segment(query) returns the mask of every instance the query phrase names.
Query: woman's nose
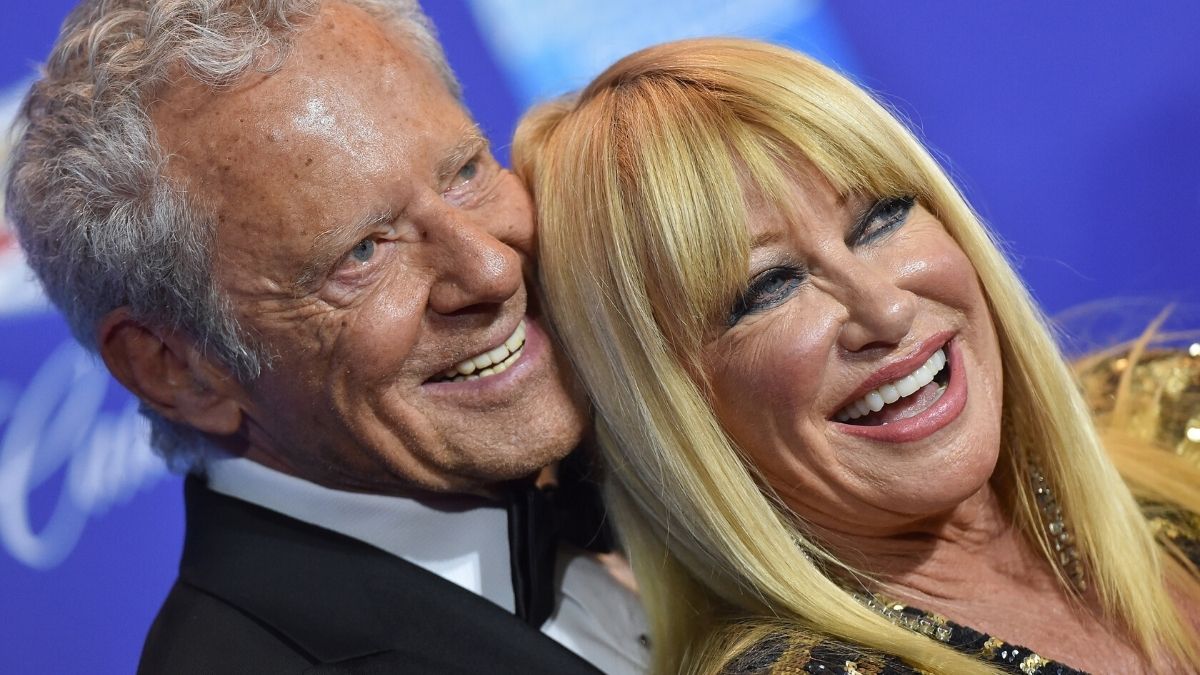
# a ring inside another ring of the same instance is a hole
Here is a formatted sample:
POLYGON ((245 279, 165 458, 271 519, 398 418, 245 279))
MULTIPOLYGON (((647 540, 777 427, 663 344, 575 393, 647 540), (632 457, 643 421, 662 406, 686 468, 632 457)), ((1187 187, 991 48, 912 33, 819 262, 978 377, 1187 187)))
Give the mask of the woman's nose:
POLYGON ((911 330, 916 308, 914 295, 897 284, 898 280, 887 274, 875 271, 865 264, 861 264, 843 278, 844 292, 842 301, 846 311, 846 318, 840 329, 839 340, 840 346, 850 352, 857 352, 875 346, 888 347, 898 345, 911 330))

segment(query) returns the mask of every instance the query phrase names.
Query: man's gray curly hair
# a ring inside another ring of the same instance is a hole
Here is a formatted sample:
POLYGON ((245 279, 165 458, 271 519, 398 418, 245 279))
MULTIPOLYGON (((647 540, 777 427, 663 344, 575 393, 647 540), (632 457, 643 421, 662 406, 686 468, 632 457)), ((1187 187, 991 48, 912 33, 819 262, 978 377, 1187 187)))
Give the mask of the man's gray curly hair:
MULTIPOLYGON (((237 321, 228 300, 213 278, 212 249, 216 228, 215 217, 164 175, 166 161, 148 111, 172 76, 181 73, 215 89, 228 87, 250 71, 271 72, 284 62, 293 36, 318 9, 322 0, 92 0, 81 3, 68 17, 40 78, 30 89, 14 125, 15 141, 8 173, 6 208, 28 260, 52 301, 62 310, 77 340, 95 352, 97 322, 114 309, 127 305, 135 319, 146 324, 185 332, 243 382, 250 383, 269 365, 266 347, 237 321)), ((428 19, 415 0, 338 0, 359 7, 404 34, 439 73, 453 96, 461 93, 428 19)), ((189 468, 202 459, 197 431, 171 422, 142 406, 152 423, 152 443, 174 469, 189 468)))

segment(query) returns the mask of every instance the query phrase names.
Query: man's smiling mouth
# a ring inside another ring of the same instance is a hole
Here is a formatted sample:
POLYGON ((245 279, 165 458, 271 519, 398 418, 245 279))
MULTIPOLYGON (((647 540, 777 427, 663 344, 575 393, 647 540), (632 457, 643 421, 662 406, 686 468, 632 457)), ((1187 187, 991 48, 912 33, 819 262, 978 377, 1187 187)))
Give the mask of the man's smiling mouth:
POLYGON ((526 338, 526 322, 522 320, 512 334, 500 345, 487 351, 461 361, 437 376, 431 378, 430 382, 459 382, 476 380, 499 374, 518 361, 524 350, 526 338))
POLYGON ((868 426, 883 425, 919 414, 934 404, 946 390, 950 372, 944 345, 932 354, 926 361, 911 373, 873 389, 860 398, 841 409, 834 417, 835 421, 848 424, 868 426))

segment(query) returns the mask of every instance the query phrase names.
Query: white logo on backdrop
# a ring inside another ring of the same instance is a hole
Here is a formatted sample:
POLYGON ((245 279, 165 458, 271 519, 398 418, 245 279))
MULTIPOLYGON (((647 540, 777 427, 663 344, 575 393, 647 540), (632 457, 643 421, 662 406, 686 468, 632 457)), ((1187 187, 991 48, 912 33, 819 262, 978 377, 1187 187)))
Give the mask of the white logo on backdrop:
POLYGON ((40 286, 34 279, 32 270, 24 263, 24 259, 10 229, 4 221, 4 179, 3 168, 7 162, 10 140, 7 132, 28 87, 30 82, 22 82, 0 90, 0 316, 46 310, 49 306, 40 286))
POLYGON ((148 422, 138 414, 136 401, 130 401, 119 413, 107 412, 101 408, 112 381, 104 367, 75 341, 68 339, 49 356, 22 392, 10 383, 0 383, 0 424, 4 429, 0 442, 0 543, 14 558, 33 568, 48 569, 60 563, 74 548, 89 517, 102 513, 114 504, 126 501, 144 486, 154 483, 167 472, 163 463, 148 445, 148 422), (50 515, 39 531, 35 531, 30 512, 30 496, 58 474, 62 479, 50 515))
MULTIPOLYGON (((137 413, 136 402, 131 401, 118 413, 101 410, 112 381, 104 368, 76 342, 68 338, 45 360, 25 387, 0 379, 0 546, 19 561, 33 568, 46 569, 56 566, 73 550, 90 516, 101 513, 162 476, 166 468, 148 447, 148 423, 137 413), (47 514, 31 514, 31 496, 37 491, 50 491, 52 506, 47 514)), ((0 317, 49 311, 49 306, 9 229, 0 215, 0 317)), ((20 82, 0 93, 0 125, 7 129, 28 84, 20 82)), ((7 160, 9 139, 0 135, 0 166, 7 160)), ((0 213, 4 204, 0 193, 0 213)))

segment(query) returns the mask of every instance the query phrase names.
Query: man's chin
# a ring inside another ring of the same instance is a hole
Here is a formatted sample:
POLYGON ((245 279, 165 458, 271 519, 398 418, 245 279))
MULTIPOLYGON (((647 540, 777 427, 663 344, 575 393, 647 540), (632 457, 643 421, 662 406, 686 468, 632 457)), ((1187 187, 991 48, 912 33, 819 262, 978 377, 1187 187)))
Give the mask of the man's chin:
POLYGON ((532 478, 539 484, 553 482, 557 464, 567 456, 578 445, 579 437, 573 436, 568 440, 550 447, 543 448, 541 452, 511 457, 506 460, 498 460, 488 466, 471 480, 462 481, 454 491, 493 495, 504 492, 506 484, 532 478))

